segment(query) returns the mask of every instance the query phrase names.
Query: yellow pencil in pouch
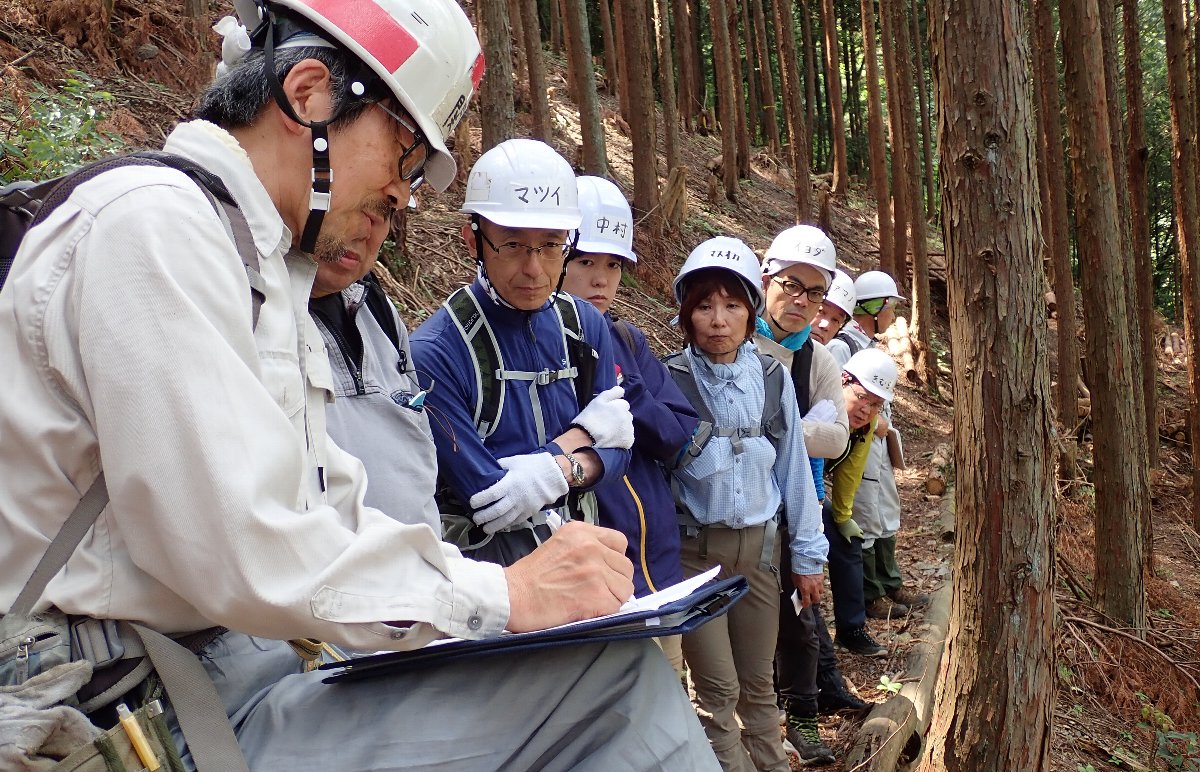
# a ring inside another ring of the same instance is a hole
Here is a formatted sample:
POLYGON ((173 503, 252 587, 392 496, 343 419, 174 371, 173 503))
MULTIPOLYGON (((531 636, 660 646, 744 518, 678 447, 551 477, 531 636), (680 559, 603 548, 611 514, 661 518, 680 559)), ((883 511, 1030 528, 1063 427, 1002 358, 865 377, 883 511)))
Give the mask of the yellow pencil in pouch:
POLYGON ((129 739, 132 746, 142 764, 148 772, 154 772, 160 768, 161 764, 152 749, 137 719, 124 703, 118 703, 117 708, 118 718, 129 739))

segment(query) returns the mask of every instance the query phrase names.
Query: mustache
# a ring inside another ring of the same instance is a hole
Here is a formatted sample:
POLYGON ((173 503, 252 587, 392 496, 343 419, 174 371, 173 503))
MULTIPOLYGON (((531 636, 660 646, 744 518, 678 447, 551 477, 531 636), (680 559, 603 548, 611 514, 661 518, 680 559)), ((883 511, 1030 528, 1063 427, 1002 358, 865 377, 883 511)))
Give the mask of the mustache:
MULTIPOLYGON (((326 239, 319 237, 314 252, 314 257, 320 261, 334 263, 339 261, 346 250, 345 242, 339 239, 326 239)), ((373 214, 391 225, 391 218, 396 211, 391 202, 386 198, 380 197, 367 202, 359 209, 368 213, 373 214)))

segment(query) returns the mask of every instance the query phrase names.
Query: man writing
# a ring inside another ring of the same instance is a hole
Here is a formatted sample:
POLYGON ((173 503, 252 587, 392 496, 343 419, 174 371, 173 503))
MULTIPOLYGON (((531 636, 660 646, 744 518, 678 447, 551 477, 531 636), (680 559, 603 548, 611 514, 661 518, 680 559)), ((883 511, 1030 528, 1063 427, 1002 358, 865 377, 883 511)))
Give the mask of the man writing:
POLYGON ((425 526, 408 526, 361 504, 366 481, 360 464, 327 440, 324 407, 331 385, 326 353, 306 308, 318 261, 374 261, 391 209, 407 201, 411 182, 422 175, 437 190, 451 182, 455 167, 445 145, 482 71, 477 40, 460 8, 447 0, 372 2, 281 0, 242 15, 248 31, 225 46, 225 71, 201 98, 197 120, 176 127, 165 146, 218 176, 244 213, 259 266, 248 287, 245 260, 200 187, 174 169, 134 166, 102 174, 86 183, 26 236, 0 297, 0 380, 10 398, 0 406, 0 563, 0 607, 7 610, 79 497, 104 473, 109 503, 37 604, 79 617, 136 621, 165 634, 215 630, 198 654, 236 728, 237 743, 253 769, 430 767, 458 762, 459 768, 531 767, 551 753, 564 768, 607 748, 649 748, 634 766, 693 768, 687 750, 701 734, 685 703, 665 705, 673 675, 650 644, 564 649, 534 666, 504 658, 334 689, 310 674, 284 641, 305 636, 363 650, 414 648, 444 635, 479 638, 613 612, 633 589, 621 537, 582 525, 564 529, 534 554, 506 569, 464 559, 425 526), (644 699, 635 730, 589 717, 644 699), (470 757, 455 726, 487 740, 470 757), (489 699, 504 694, 504 712, 473 696, 485 688, 489 699))

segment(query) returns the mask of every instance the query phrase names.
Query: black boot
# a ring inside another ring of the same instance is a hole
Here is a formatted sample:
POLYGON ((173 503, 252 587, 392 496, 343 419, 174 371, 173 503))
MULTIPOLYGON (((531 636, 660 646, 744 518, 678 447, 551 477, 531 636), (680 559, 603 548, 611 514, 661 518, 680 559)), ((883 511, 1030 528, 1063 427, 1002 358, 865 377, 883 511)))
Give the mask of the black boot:
POLYGON ((796 749, 801 767, 829 765, 835 761, 835 756, 832 750, 824 744, 820 736, 816 716, 800 716, 788 714, 786 724, 786 740, 796 749))
POLYGON ((862 712, 872 707, 873 703, 868 703, 858 698, 846 688, 841 673, 835 670, 831 673, 818 675, 818 686, 820 690, 817 699, 818 711, 820 715, 833 715, 840 712, 862 712))

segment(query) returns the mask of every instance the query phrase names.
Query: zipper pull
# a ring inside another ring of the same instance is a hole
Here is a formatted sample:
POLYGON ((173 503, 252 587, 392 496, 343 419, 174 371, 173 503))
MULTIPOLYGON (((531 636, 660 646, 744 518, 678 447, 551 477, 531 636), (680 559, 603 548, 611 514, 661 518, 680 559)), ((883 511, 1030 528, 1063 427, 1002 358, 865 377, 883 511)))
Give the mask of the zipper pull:
POLYGON ((35 642, 35 638, 31 636, 28 636, 21 640, 17 647, 16 660, 23 660, 28 659, 30 648, 35 642))

